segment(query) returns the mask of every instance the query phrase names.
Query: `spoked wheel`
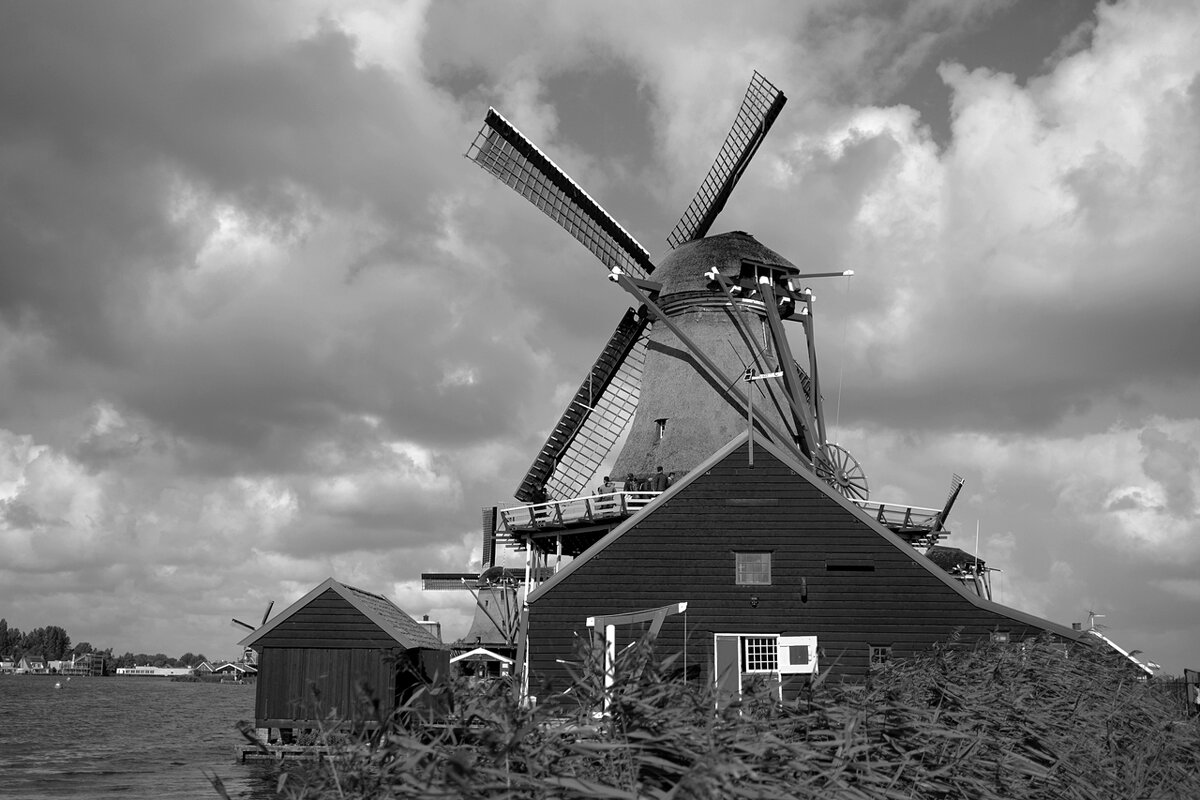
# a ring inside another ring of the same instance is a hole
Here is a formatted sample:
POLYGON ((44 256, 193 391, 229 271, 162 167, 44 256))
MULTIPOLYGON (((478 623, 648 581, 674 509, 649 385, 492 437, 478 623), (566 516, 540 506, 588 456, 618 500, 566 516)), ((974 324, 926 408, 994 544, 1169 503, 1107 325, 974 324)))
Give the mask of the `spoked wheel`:
POLYGON ((816 474, 846 498, 855 501, 866 501, 869 496, 869 490, 864 471, 856 460, 848 451, 836 444, 825 444, 818 451, 815 461, 816 474))

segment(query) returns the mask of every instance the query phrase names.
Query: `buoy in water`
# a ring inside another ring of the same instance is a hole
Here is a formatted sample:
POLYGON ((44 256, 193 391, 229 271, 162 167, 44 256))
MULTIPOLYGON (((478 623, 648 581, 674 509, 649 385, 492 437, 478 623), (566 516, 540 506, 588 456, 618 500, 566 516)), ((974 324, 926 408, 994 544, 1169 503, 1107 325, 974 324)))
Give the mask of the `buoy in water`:
POLYGON ((61 682, 56 682, 54 688, 56 689, 60 689, 63 687, 62 686, 61 682))

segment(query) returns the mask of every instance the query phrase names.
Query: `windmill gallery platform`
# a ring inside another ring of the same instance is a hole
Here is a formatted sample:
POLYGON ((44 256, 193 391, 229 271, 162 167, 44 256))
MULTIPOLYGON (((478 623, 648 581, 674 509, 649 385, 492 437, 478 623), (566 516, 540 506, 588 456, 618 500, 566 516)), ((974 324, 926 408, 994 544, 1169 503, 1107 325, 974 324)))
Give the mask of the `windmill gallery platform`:
POLYGON ((482 574, 426 574, 426 588, 470 589, 496 628, 512 633, 504 645, 514 656, 524 691, 566 691, 570 681, 562 663, 573 658, 581 635, 604 641, 607 653, 647 631, 662 654, 678 652, 682 675, 714 685, 725 698, 737 697, 747 683, 765 678, 786 698, 821 670, 856 679, 889 658, 904 657, 957 635, 967 644, 989 637, 1009 642, 1048 633, 1066 644, 1083 641, 1079 631, 992 602, 977 559, 950 558, 946 570, 925 555, 937 548, 963 481, 956 475, 940 508, 871 500, 863 467, 827 434, 816 345, 813 282, 851 271, 806 272, 746 232, 708 233, 786 101, 784 94, 756 72, 712 168, 667 240, 670 250, 658 263, 616 220, 495 109, 490 109, 466 157, 521 195, 580 242, 602 265, 609 281, 633 299, 515 490, 517 504, 484 508, 482 574), (666 491, 591 491, 606 464, 611 474, 641 481, 661 465, 681 476, 666 491), (496 567, 497 542, 525 554, 524 570, 496 567), (803 344, 794 355, 788 326, 803 344))

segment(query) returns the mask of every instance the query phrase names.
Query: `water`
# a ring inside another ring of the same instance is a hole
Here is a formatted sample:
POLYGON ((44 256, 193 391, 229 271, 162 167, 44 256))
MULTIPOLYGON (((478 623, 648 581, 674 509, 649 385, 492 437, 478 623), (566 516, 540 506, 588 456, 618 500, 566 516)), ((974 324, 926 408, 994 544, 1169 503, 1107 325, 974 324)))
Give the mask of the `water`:
POLYGON ((235 749, 244 741, 233 725, 240 719, 253 719, 254 685, 172 682, 166 679, 113 677, 99 678, 17 675, 0 675, 0 798, 19 800, 57 800, 61 798, 120 798, 124 800, 215 800, 218 796, 205 776, 217 773, 230 797, 257 800, 274 797, 272 770, 268 765, 238 763, 235 749))

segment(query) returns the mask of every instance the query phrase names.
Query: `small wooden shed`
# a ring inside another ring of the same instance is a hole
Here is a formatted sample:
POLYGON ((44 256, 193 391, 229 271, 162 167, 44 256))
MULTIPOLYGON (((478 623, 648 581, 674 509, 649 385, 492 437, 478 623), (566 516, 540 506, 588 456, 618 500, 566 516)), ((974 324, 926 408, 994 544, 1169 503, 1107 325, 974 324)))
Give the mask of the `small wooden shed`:
POLYGON ((283 740, 290 740, 292 731, 333 727, 357 729, 375 727, 377 716, 371 705, 363 701, 361 687, 378 701, 379 713, 386 716, 412 696, 418 688, 448 674, 449 651, 429 631, 384 596, 349 586, 329 578, 239 643, 258 653, 258 674, 255 709, 256 728, 279 729, 283 740))

